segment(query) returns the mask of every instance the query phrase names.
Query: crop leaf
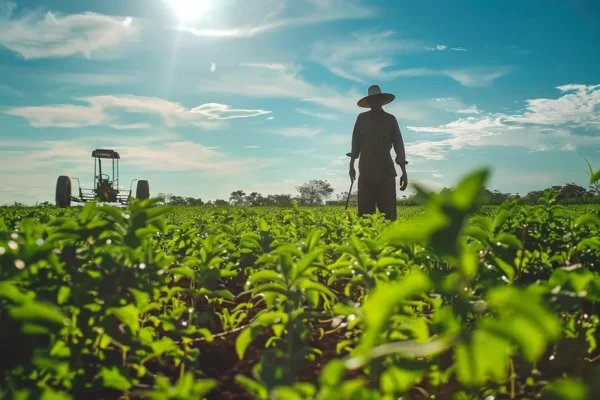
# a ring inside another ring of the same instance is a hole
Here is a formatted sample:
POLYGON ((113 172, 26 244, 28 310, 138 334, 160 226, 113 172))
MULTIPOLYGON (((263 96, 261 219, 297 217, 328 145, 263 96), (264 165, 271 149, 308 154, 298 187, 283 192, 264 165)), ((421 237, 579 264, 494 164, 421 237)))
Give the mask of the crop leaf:
POLYGON ((139 317, 139 312, 137 308, 132 304, 130 304, 125 306, 117 308, 112 308, 108 310, 108 314, 112 314, 128 327, 136 335, 140 328, 139 317))
POLYGON ((385 325, 393 311, 402 301, 421 294, 430 289, 432 285, 432 283, 428 276, 417 270, 416 270, 403 277, 400 281, 387 283, 382 283, 375 287, 372 293, 366 301, 363 307, 365 330, 360 346, 362 352, 366 352, 377 343, 380 335, 384 329, 385 325))
POLYGON ((115 367, 103 367, 98 375, 101 380, 104 387, 118 390, 125 391, 129 390, 132 386, 131 382, 123 375, 121 371, 115 367))

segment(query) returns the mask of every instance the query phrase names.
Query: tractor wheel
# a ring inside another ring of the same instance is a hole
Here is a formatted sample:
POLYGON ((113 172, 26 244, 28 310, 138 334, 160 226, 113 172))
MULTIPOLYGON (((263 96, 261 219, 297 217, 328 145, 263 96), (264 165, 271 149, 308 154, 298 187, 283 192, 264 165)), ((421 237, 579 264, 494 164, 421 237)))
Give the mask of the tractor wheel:
POLYGON ((71 203, 71 179, 67 176, 60 176, 57 181, 56 188, 56 193, 55 197, 56 205, 61 208, 68 208, 71 203))
POLYGON ((147 180, 139 180, 137 183, 136 194, 136 198, 141 200, 148 199, 150 196, 149 188, 149 184, 147 180))

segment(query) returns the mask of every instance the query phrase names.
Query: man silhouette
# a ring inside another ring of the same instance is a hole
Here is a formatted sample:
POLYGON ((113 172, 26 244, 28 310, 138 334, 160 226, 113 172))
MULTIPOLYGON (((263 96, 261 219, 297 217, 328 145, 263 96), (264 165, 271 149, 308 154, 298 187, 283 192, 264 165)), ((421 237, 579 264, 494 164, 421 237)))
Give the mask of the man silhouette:
POLYGON ((395 162, 401 167, 402 173, 399 182, 401 191, 405 190, 408 184, 408 178, 406 170, 406 160, 404 144, 397 120, 393 115, 384 111, 383 106, 392 102, 396 97, 391 93, 382 93, 379 85, 374 85, 368 88, 368 95, 357 102, 358 107, 369 108, 371 109, 358 115, 354 128, 352 138, 352 151, 346 155, 350 157, 350 176, 353 182, 356 178, 355 161, 359 157, 358 204, 358 215, 375 214, 376 207, 388 220, 395 221, 397 217, 395 182, 397 175, 390 153, 393 146, 396 155, 395 162))

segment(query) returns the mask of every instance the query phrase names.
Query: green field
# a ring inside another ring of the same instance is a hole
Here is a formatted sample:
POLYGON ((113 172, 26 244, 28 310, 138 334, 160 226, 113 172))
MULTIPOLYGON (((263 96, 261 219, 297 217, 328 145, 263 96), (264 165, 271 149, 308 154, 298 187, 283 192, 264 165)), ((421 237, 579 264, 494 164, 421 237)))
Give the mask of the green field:
POLYGON ((354 211, 335 206, 318 208, 166 207, 156 201, 133 202, 126 210, 93 204, 73 209, 13 207, 0 208, 0 398, 187 399, 251 398, 262 399, 600 399, 597 302, 600 297, 600 208, 596 206, 560 206, 546 196, 539 205, 526 207, 511 202, 499 207, 478 206, 485 175, 476 173, 465 178, 452 192, 432 197, 424 207, 399 207, 399 222, 391 224, 380 215, 358 219, 354 211))

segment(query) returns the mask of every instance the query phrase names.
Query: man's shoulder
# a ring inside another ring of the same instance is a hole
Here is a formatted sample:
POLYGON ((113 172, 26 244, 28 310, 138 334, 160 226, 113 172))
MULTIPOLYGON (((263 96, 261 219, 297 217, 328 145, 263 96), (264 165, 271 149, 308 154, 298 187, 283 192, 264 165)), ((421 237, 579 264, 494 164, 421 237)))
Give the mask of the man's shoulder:
POLYGON ((384 115, 388 118, 392 120, 396 120, 396 117, 392 114, 384 110, 384 115))

